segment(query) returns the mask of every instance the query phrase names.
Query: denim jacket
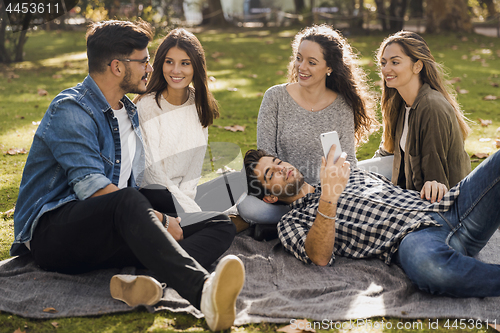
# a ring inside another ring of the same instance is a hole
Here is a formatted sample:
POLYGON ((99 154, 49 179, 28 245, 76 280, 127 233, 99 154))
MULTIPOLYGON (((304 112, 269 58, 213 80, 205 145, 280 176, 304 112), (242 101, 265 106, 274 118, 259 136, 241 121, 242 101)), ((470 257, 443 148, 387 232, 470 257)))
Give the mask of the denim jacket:
MULTIPOLYGON (((29 242, 39 219, 45 212, 55 209, 71 201, 87 199, 97 191, 112 183, 118 185, 121 162, 121 146, 117 120, 109 104, 93 79, 88 75, 83 82, 74 87, 65 90, 55 97, 45 114, 36 132, 24 170, 14 216, 14 227, 15 239, 10 251, 11 256, 23 254, 28 251, 24 243, 29 242)), ((133 126, 134 131, 138 138, 130 185, 137 187, 144 169, 144 153, 143 144, 136 107, 125 95, 121 100, 125 107, 133 126)))

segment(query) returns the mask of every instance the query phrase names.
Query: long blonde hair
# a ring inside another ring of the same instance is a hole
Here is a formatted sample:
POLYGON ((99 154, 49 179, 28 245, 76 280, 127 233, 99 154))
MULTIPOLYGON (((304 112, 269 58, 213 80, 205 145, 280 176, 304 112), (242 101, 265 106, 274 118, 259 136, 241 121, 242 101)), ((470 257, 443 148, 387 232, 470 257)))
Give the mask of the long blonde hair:
MULTIPOLYGON (((385 39, 378 50, 377 57, 378 64, 381 63, 383 53, 388 45, 396 43, 400 46, 405 54, 410 57, 414 64, 419 60, 423 63, 423 67, 419 74, 422 83, 427 83, 433 89, 441 93, 454 109, 464 140, 466 139, 471 130, 463 113, 456 99, 456 94, 450 85, 444 81, 445 74, 441 65, 437 63, 432 55, 428 46, 424 39, 416 33, 407 31, 402 31, 390 36, 385 39)), ((405 102, 396 89, 387 87, 386 83, 380 70, 380 75, 383 82, 381 104, 381 108, 383 119, 383 149, 393 154, 395 144, 394 140, 396 124, 402 105, 405 102)))
POLYGON ((295 68, 295 61, 300 43, 304 40, 312 41, 317 43, 321 46, 324 58, 327 64, 332 70, 331 75, 326 77, 325 83, 326 87, 343 96, 347 103, 353 110, 356 143, 363 142, 371 133, 374 129, 380 125, 375 116, 375 98, 369 88, 367 77, 365 73, 358 63, 356 55, 349 44, 342 36, 339 32, 325 24, 308 27, 297 33, 292 44, 293 53, 288 66, 288 82, 298 82, 298 74, 295 68))

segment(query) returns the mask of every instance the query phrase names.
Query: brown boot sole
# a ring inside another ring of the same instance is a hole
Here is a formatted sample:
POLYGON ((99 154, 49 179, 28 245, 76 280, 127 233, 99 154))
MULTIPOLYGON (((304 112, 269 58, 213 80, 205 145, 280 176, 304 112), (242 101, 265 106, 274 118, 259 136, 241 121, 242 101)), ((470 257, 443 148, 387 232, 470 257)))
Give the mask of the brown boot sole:
POLYGON ((110 287, 111 296, 116 299, 120 300, 132 307, 139 305, 153 305, 159 302, 159 301, 163 295, 163 290, 158 281, 148 276, 138 276, 116 275, 111 278, 110 287))

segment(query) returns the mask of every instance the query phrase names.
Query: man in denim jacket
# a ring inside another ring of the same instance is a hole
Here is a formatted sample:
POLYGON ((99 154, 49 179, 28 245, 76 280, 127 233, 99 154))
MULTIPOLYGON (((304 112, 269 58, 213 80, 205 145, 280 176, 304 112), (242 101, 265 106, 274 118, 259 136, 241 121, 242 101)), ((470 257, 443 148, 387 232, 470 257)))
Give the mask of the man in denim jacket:
MULTIPOLYGON (((43 269, 67 273, 77 273, 105 267, 143 266, 151 270, 162 283, 166 283, 204 313, 209 327, 214 330, 226 329, 232 325, 235 315, 235 301, 244 282, 244 267, 236 256, 227 256, 220 261, 214 273, 210 275, 204 267, 210 266, 229 246, 235 234, 235 227, 225 215, 219 214, 188 216, 184 219, 198 219, 195 230, 182 230, 179 219, 167 216, 166 212, 176 211, 171 202, 164 201, 166 190, 138 189, 144 154, 136 107, 124 94, 145 92, 148 74, 152 71, 147 46, 154 34, 147 22, 108 21, 92 25, 87 32, 87 49, 89 74, 81 84, 60 93, 51 103, 36 132, 24 171, 14 218, 15 240, 10 251, 13 256, 30 252, 37 264, 43 269)), ((112 296, 132 306, 142 304, 153 305, 163 296, 162 284, 148 276, 133 276, 117 275, 112 278, 110 286, 112 296)))

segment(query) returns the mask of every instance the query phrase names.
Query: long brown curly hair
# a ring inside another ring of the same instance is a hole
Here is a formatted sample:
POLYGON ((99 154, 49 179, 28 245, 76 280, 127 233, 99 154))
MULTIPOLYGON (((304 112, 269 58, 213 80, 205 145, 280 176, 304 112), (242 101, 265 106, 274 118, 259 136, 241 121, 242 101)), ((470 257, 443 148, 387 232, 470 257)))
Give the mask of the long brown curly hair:
POLYGON ((353 109, 355 130, 355 136, 357 144, 364 141, 379 123, 376 119, 374 110, 375 104, 375 98, 369 87, 366 74, 358 64, 357 57, 348 42, 344 39, 340 33, 327 24, 309 26, 296 34, 292 44, 293 53, 288 66, 288 79, 289 83, 298 82, 298 74, 295 68, 295 61, 300 43, 304 40, 308 40, 318 43, 321 47, 323 51, 323 56, 327 64, 332 70, 331 75, 327 76, 325 83, 326 87, 343 96, 349 106, 353 109))

